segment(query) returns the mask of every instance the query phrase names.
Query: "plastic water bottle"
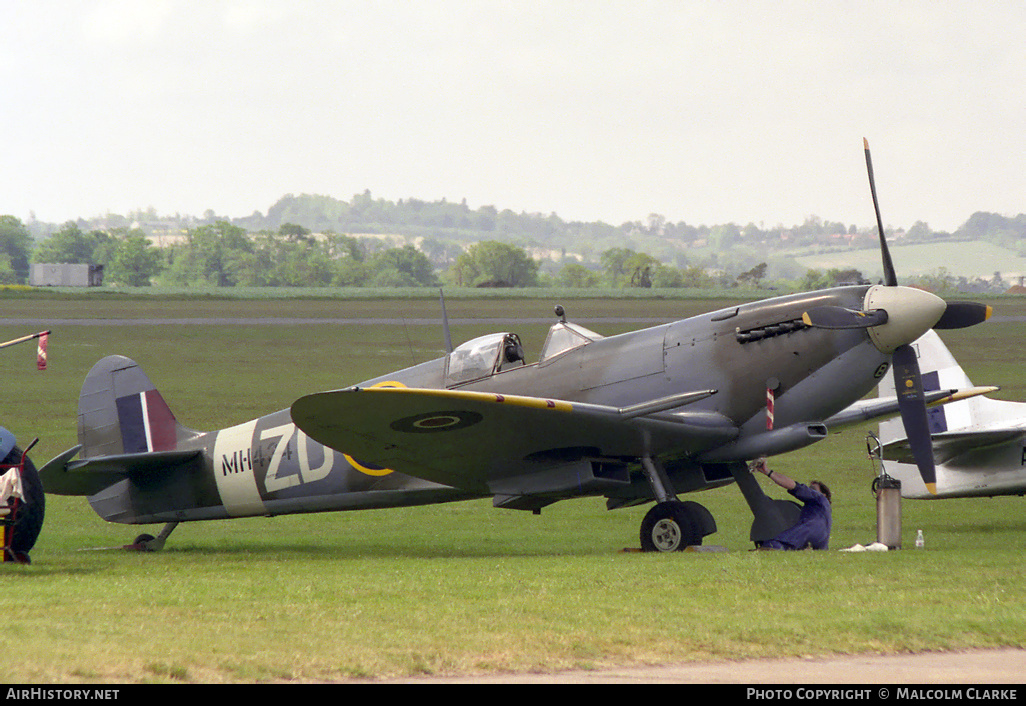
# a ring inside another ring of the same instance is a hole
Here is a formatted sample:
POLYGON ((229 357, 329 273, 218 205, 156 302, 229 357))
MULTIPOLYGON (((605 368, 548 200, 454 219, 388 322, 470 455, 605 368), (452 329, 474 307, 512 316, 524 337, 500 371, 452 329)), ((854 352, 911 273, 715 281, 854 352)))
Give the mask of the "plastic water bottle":
POLYGON ((917 532, 917 535, 915 541, 915 547, 918 549, 924 547, 924 539, 923 532, 920 528, 917 532))

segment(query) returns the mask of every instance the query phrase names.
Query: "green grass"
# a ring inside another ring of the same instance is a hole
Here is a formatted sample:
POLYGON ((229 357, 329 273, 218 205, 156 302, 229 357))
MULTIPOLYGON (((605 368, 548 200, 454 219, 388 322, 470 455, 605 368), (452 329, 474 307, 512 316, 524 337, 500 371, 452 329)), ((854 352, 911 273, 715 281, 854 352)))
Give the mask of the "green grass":
MULTIPOLYGON (((751 657, 900 652, 1006 646, 1025 647, 1026 521, 1022 498, 903 502, 904 545, 922 528, 927 548, 880 554, 749 552, 750 512, 735 487, 694 495, 715 514, 720 531, 706 540, 728 552, 653 556, 621 551, 636 544, 643 507, 607 512, 601 498, 559 503, 537 515, 493 509, 487 500, 426 507, 183 524, 163 552, 145 555, 93 548, 119 546, 149 528, 105 524, 81 498, 48 497, 47 521, 29 566, 0 565, 4 677, 11 682, 251 682, 536 671, 751 657)), ((284 407, 300 394, 340 386, 439 354, 441 333, 433 326, 136 326, 56 327, 50 343, 50 370, 36 372, 32 343, 0 351, 0 373, 6 381, 2 421, 22 442, 38 434, 37 466, 74 443, 78 386, 90 366, 103 355, 120 352, 138 359, 184 424, 210 430, 284 407)), ((875 540, 875 507, 868 487, 874 473, 863 448, 865 426, 773 461, 802 480, 820 476, 835 489, 834 549, 875 540)), ((976 384, 1002 384, 1001 398, 1026 400, 1020 354, 1026 323, 1010 323, 942 333, 976 384)), ((641 302, 569 301, 567 311, 660 317, 704 303, 648 300, 641 302)), ((552 303, 530 302, 544 313, 471 300, 450 307, 450 318, 511 309, 521 316, 547 316, 552 303)), ((206 315, 274 316, 283 302, 222 302, 206 315)), ((139 316, 141 302, 79 308, 80 316, 139 316)), ((56 317, 74 301, 40 300, 18 316, 56 317)), ((546 325, 519 326, 531 357, 541 343, 546 325)), ((458 327, 457 340, 500 327, 482 322, 458 327)), ((396 303, 370 301, 353 305, 367 317, 396 303)), ((320 302, 294 305, 303 316, 323 316, 320 302)), ((1018 300, 999 300, 1001 313, 1023 313, 1018 300)), ((2 326, 3 341, 31 331, 22 326, 2 326)), ((175 316, 194 302, 170 302, 164 315, 175 316)), ((630 326, 596 323, 593 328, 608 335, 630 326)))

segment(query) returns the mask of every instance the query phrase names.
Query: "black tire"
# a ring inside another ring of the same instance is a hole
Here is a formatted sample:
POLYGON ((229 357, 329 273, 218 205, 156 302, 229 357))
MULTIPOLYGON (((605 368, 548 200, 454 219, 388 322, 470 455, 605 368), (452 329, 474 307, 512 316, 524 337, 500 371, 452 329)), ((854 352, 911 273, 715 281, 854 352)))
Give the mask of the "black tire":
POLYGON ((126 548, 136 549, 140 551, 147 552, 153 551, 149 543, 156 539, 153 535, 144 533, 137 536, 134 540, 133 544, 126 548))
MULTIPOLYGON (((10 549, 17 556, 26 557, 29 551, 34 547, 42 528, 45 514, 45 496, 37 470, 30 458, 26 456, 24 468, 21 473, 22 489, 25 496, 18 510, 13 529, 10 549)), ((23 451, 15 446, 2 463, 9 465, 18 465, 21 461, 23 451)))
POLYGON ((701 524, 687 503, 676 501, 659 503, 649 510, 641 524, 640 537, 642 550, 648 552, 665 552, 682 551, 689 546, 700 545, 704 536, 701 524))

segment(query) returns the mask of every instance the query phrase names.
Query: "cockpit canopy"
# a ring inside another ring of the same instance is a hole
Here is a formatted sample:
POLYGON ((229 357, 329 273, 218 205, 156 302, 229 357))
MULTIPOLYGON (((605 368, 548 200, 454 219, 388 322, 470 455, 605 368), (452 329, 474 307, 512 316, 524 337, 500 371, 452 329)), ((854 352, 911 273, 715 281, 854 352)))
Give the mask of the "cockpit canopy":
POLYGON ((544 363, 558 356, 594 341, 604 337, 577 324, 561 321, 551 326, 539 357, 539 362, 544 363))
POLYGON ((470 340, 455 348, 448 358, 447 363, 446 382, 448 386, 458 385, 492 375, 511 366, 524 364, 524 351, 518 335, 513 333, 493 333, 470 340))
MULTIPOLYGON (((525 355, 519 336, 514 333, 503 332, 484 335, 466 342, 455 348, 447 358, 445 379, 447 387, 457 386, 490 376, 513 367, 525 365, 525 355)), ((560 321, 551 327, 542 348, 539 360, 542 364, 596 340, 601 339, 601 335, 576 324, 560 321)))

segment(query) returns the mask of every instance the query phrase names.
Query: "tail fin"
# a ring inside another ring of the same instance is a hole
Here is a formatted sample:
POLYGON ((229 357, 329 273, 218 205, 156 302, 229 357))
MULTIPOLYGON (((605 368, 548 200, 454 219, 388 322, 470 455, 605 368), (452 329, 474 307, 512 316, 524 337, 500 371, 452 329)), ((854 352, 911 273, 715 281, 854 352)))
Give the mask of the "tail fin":
MULTIPOLYGON (((1022 416, 1023 404, 979 396, 928 409, 930 432, 933 435, 982 429, 1003 421, 1010 416, 1017 417, 1022 416)), ((974 387, 962 368, 935 331, 930 330, 912 344, 917 352, 925 392, 942 389, 968 389, 974 387)), ((900 419, 880 423, 880 440, 884 443, 906 437, 900 419)), ((881 380, 879 396, 894 395, 893 379, 888 375, 881 380)))
MULTIPOLYGON (((964 389, 973 387, 966 374, 935 331, 930 330, 912 344, 917 356, 925 392, 943 389, 964 389)), ((943 433, 954 427, 968 426, 970 422, 969 415, 971 409, 979 404, 980 399, 973 399, 932 408, 928 410, 929 430, 931 434, 943 433)), ((880 423, 880 440, 884 444, 906 436, 901 419, 893 419, 880 423)), ((893 377, 888 374, 881 379, 879 396, 893 396, 895 392, 893 377)))
POLYGON ((84 381, 79 401, 78 420, 78 434, 82 458, 112 455, 175 450, 180 440, 195 436, 197 432, 180 425, 161 395, 136 362, 124 356, 107 356, 94 365, 84 381))
MULTIPOLYGON (((884 448, 884 469, 902 482, 902 496, 914 498, 959 497, 974 495, 993 495, 1008 491, 999 486, 998 469, 967 460, 967 455, 977 450, 1019 441, 1024 433, 1022 420, 1026 418, 1026 404, 974 396, 927 410, 937 472, 936 495, 927 492, 912 461, 901 419, 884 421, 880 425, 879 438, 884 448)), ((925 391, 953 388, 964 389, 973 387, 967 375, 936 333, 931 330, 912 344, 917 351, 925 391)), ((893 395, 893 383, 887 375, 881 380, 879 396, 893 395)), ((1018 478, 1015 487, 1021 491, 1022 481, 1018 478)), ((1016 447, 1016 460, 1021 451, 1016 447)))

